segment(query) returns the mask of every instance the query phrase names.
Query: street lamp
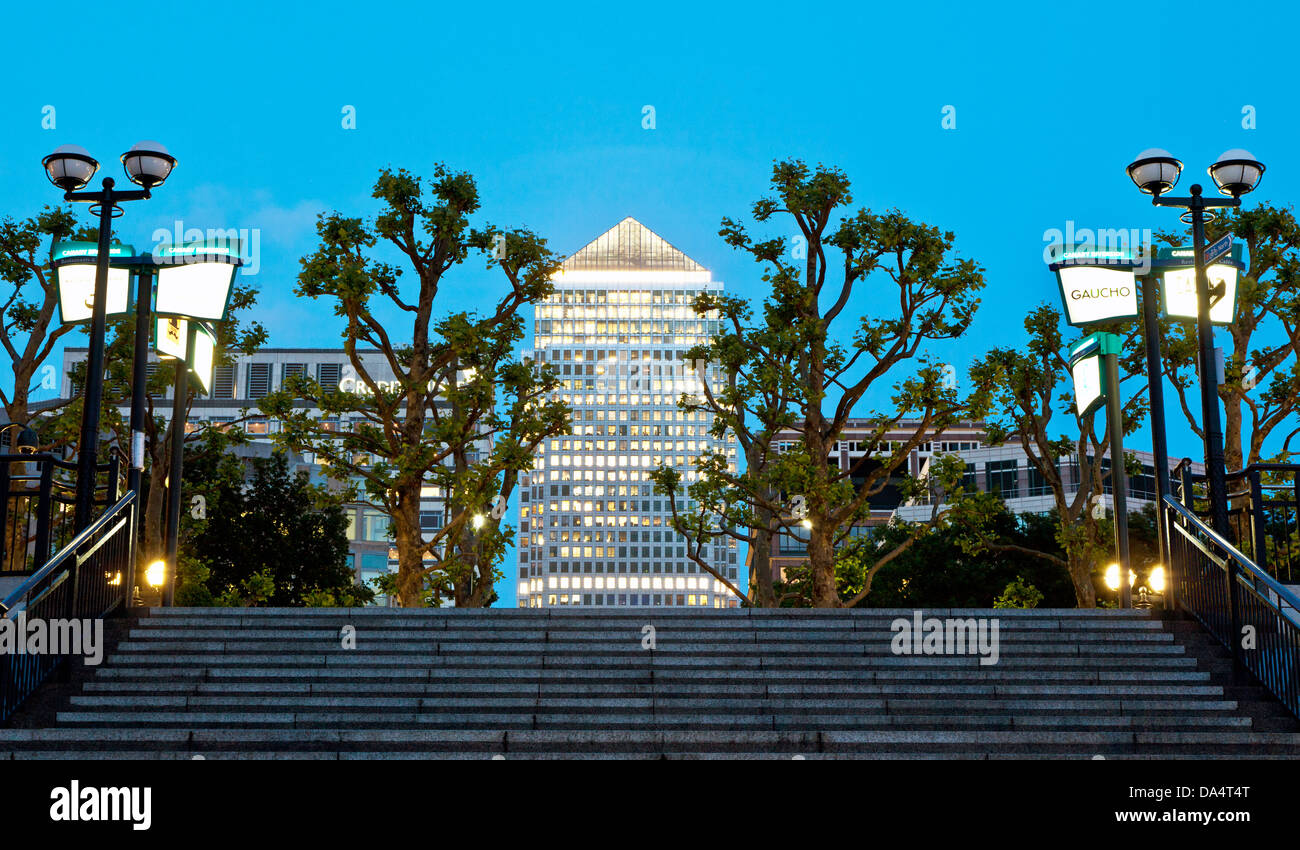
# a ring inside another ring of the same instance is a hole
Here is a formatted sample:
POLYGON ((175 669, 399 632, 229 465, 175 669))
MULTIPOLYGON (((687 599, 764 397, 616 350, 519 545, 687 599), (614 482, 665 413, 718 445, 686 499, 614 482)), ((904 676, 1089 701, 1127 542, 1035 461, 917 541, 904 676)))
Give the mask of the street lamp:
MULTIPOLYGON (((1115 515, 1115 532, 1118 563, 1114 569, 1128 569, 1130 562, 1128 534, 1127 477, 1124 466, 1122 406, 1120 397, 1118 357, 1122 348, 1122 339, 1114 333, 1098 332, 1085 338, 1072 349, 1069 364, 1075 387, 1077 414, 1081 420, 1091 416, 1100 406, 1105 405, 1111 458, 1112 495, 1115 515)), ((1120 589, 1119 603, 1121 608, 1131 608, 1131 597, 1127 586, 1120 589)))
POLYGON ((36 431, 28 425, 17 423, 12 423, 0 429, 0 436, 12 430, 19 431, 9 447, 19 454, 33 454, 39 446, 39 438, 36 431))
POLYGON ((1262 163, 1258 162, 1249 152, 1243 149, 1232 149, 1223 153, 1217 162, 1206 170, 1211 177, 1222 195, 1237 198, 1252 191, 1258 184, 1265 169, 1262 163))
POLYGON ((159 318, 156 350, 161 357, 175 359, 172 415, 170 423, 171 457, 168 480, 168 517, 165 546, 165 576, 163 581, 162 602, 164 606, 172 606, 178 567, 178 549, 183 473, 183 446, 190 374, 196 377, 203 391, 207 391, 211 385, 216 344, 214 335, 210 329, 196 322, 177 318, 159 318))
MULTIPOLYGON (((1212 292, 1206 271, 1204 226, 1207 220, 1213 220, 1214 213, 1205 211, 1221 207, 1240 207, 1241 196, 1255 190, 1262 176, 1265 167, 1246 151, 1238 149, 1227 150, 1208 171, 1224 199, 1206 199, 1199 184, 1191 185, 1189 197, 1165 197, 1166 193, 1176 186, 1183 164, 1161 148, 1143 151, 1126 170, 1140 192, 1151 195, 1153 205, 1183 208, 1182 220, 1193 227, 1194 280, 1206 467, 1212 526, 1220 535, 1229 535, 1223 438, 1221 429, 1212 322, 1212 292)), ((1227 299, 1220 295, 1220 303, 1227 299)))
POLYGON ((176 161, 160 143, 149 141, 143 141, 138 143, 120 157, 124 168, 132 181, 148 190, 163 184, 176 165, 176 161))
POLYGON ((138 190, 116 191, 114 178, 104 177, 101 191, 81 191, 95 174, 99 164, 85 149, 74 145, 62 145, 41 161, 50 182, 64 191, 64 201, 89 202, 91 213, 99 217, 98 240, 93 288, 90 297, 90 336, 81 434, 78 449, 78 474, 74 528, 79 531, 90 525, 94 502, 100 409, 104 374, 105 342, 112 219, 124 213, 118 203, 151 198, 151 189, 162 184, 175 166, 176 160, 157 142, 140 142, 121 156, 129 180, 143 188, 138 190))
MULTIPOLYGON (((225 320, 238 267, 242 266, 241 247, 236 240, 220 240, 163 247, 152 254, 135 255, 131 246, 117 244, 111 247, 106 315, 123 315, 131 311, 129 276, 136 274, 134 351, 130 424, 131 439, 129 488, 141 496, 144 449, 148 359, 154 314, 182 321, 173 322, 176 348, 160 353, 187 360, 187 319, 225 320)), ((94 303, 91 275, 86 273, 99 254, 94 243, 62 242, 55 245, 53 266, 60 299, 61 318, 66 322, 84 321, 91 316, 94 303)), ((192 358, 193 372, 199 376, 204 391, 208 391, 216 347, 211 335, 200 331, 192 358)), ((187 383, 179 382, 183 418, 187 383)), ((149 165, 147 156, 142 167, 127 154, 123 159, 136 169, 149 165)), ((164 340, 163 323, 159 325, 158 340, 164 340)))
POLYGON ((122 260, 137 274, 136 315, 131 423, 132 443, 131 488, 139 492, 143 461, 144 424, 148 349, 154 315, 178 318, 220 321, 227 317, 236 272, 242 261, 240 257, 241 249, 237 241, 218 240, 163 247, 153 253, 122 260))

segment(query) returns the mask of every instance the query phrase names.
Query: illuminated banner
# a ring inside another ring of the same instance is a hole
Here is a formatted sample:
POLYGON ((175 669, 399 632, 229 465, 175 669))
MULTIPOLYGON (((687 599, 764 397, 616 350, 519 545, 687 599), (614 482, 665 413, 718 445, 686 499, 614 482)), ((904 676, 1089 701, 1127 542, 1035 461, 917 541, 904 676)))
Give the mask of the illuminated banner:
POLYGON ((195 323, 193 329, 193 352, 188 351, 191 330, 189 321, 182 319, 161 317, 156 322, 155 349, 159 356, 168 359, 186 359, 190 373, 198 380, 204 393, 210 392, 215 362, 216 341, 211 329, 200 323, 195 323))
MULTIPOLYGON (((1194 264, 1194 248, 1162 248, 1158 254, 1158 265, 1163 267, 1162 284, 1164 314, 1172 318, 1193 319, 1197 317, 1197 303, 1194 264)), ((1229 255, 1205 268, 1210 289, 1210 321, 1216 325, 1230 325, 1235 317, 1236 294, 1239 272, 1244 269, 1242 243, 1233 243, 1229 255)))
POLYGON ((239 256, 240 246, 238 240, 211 240, 161 248, 151 256, 157 265, 157 291, 155 309, 156 314, 218 321, 226 319, 236 270, 243 263, 239 256))
POLYGON ((194 349, 190 362, 190 371, 198 381, 205 394, 210 392, 215 361, 215 338, 209 329, 202 324, 196 324, 194 336, 194 349))
POLYGON ((1072 350, 1070 360, 1072 377, 1074 381, 1077 413, 1081 418, 1089 415, 1105 401, 1105 395, 1101 345, 1097 335, 1086 338, 1072 350))
MULTIPOLYGON (((62 323, 76 323, 90 321, 93 315, 96 268, 99 247, 96 242, 73 241, 59 241, 54 244, 52 251, 53 274, 59 297, 60 319, 62 323)), ((129 269, 110 266, 107 280, 105 314, 110 317, 131 312, 132 304, 129 269)), ((110 246, 110 262, 115 258, 129 258, 134 250, 130 245, 116 243, 110 246)))
POLYGON ((156 325, 155 348, 160 357, 172 359, 183 359, 187 356, 188 336, 188 323, 185 319, 167 318, 159 318, 156 325))
POLYGON ((1133 318, 1138 315, 1137 290, 1133 257, 1127 252, 1105 251, 1078 251, 1066 250, 1060 254, 1060 261, 1049 266, 1057 276, 1068 323, 1077 328, 1120 319, 1133 318))

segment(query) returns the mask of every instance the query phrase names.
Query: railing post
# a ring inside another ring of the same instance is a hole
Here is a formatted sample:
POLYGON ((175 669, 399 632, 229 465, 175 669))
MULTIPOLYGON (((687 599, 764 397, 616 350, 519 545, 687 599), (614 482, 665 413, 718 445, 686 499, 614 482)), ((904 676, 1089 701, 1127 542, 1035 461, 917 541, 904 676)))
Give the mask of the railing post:
POLYGON ((1188 607, 1182 603, 1180 596, 1181 588, 1179 581, 1180 572, 1174 549, 1173 523, 1177 521, 1168 505, 1164 502, 1164 498, 1173 498, 1170 493, 1160 498, 1158 515, 1161 519, 1158 530, 1163 536, 1160 542, 1166 557, 1166 565, 1169 577, 1166 604, 1166 609, 1172 611, 1188 607))
POLYGON ((1236 558, 1225 553, 1225 574, 1228 585, 1228 595, 1230 619, 1230 634, 1231 646, 1234 665, 1234 676, 1239 676, 1244 668, 1244 662, 1242 646, 1242 626, 1240 606, 1240 595, 1238 578, 1240 567, 1236 558))
POLYGON ((53 458, 47 458, 41 469, 38 493, 39 505, 37 516, 36 549, 34 560, 34 569, 41 569, 50 558, 52 528, 55 505, 53 498, 53 479, 54 465, 53 458))
POLYGON ((1251 468, 1248 472, 1250 492, 1250 512, 1252 545, 1254 549, 1252 560, 1266 571, 1272 574, 1267 561, 1267 533, 1260 474, 1258 469, 1251 468))
POLYGON ((127 530, 128 536, 128 556, 122 572, 123 582, 123 614, 129 613, 133 594, 137 553, 138 526, 137 522, 140 515, 139 491, 135 490, 136 498, 131 507, 131 515, 127 530))
POLYGON ((1184 462, 1180 463, 1179 470, 1181 490, 1181 502, 1186 509, 1195 515, 1195 509, 1193 485, 1190 469, 1190 465, 1185 458, 1184 462))
MULTIPOLYGON (((1291 472, 1293 483, 1293 496, 1292 509, 1294 514, 1297 533, 1300 534, 1300 469, 1293 467, 1291 472)), ((1288 583, 1292 578, 1292 564, 1294 559, 1288 546, 1288 583)), ((1284 529, 1290 526, 1284 524, 1284 529)))
POLYGON ((111 506, 117 502, 118 498, 118 481, 120 462, 117 454, 115 451, 110 454, 110 460, 108 466, 108 479, 106 487, 106 499, 105 503, 106 507, 111 506))
POLYGON ((10 494, 11 479, 10 474, 10 462, 0 462, 0 528, 5 536, 3 551, 0 555, 0 571, 16 569, 10 564, 13 547, 12 536, 9 532, 10 494))

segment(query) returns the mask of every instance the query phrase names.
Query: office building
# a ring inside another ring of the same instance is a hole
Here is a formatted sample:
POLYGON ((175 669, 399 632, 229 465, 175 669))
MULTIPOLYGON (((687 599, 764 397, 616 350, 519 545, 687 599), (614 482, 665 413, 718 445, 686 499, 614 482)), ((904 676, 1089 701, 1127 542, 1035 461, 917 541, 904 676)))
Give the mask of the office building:
MULTIPOLYGON (((699 412, 685 413, 677 407, 681 395, 701 392, 700 378, 717 380, 714 366, 686 362, 686 351, 716 334, 717 316, 698 316, 691 305, 699 294, 723 290, 710 272, 635 219, 626 218, 564 261, 551 296, 536 306, 535 343, 528 356, 555 369, 562 383, 554 395, 572 408, 572 433, 546 440, 521 486, 518 546, 518 604, 522 607, 583 606, 663 606, 713 608, 738 606, 736 597, 687 555, 687 542, 672 529, 672 502, 656 492, 650 474, 662 464, 679 470, 684 486, 694 480, 694 458, 706 450, 723 451, 735 469, 735 440, 710 436, 711 415, 699 412)), ((737 543, 731 539, 704 547, 705 561, 732 581, 737 575, 737 543)), ((679 510, 695 507, 682 494, 679 510)))

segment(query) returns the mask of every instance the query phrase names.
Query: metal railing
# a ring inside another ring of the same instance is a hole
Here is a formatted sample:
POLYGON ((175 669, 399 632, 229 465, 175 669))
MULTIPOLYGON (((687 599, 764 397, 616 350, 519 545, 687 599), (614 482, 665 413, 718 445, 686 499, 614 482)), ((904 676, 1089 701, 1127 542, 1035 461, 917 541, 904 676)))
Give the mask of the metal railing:
POLYGON ((1296 716, 1300 719, 1300 596, 1269 574, 1211 528, 1189 508, 1170 495, 1164 498, 1172 588, 1179 604, 1233 653, 1235 662, 1252 674, 1296 716))
MULTIPOLYGON (((46 622, 46 635, 52 634, 49 624, 55 620, 98 620, 129 604, 135 555, 135 537, 137 505, 135 492, 128 492, 0 602, 0 620, 12 621, 2 625, 19 640, 25 640, 26 624, 38 620, 46 622)), ((34 653, 0 652, 0 723, 5 722, 18 706, 29 696, 57 669, 69 670, 69 654, 34 653)))
POLYGON ((1231 537, 1239 549, 1281 582, 1289 584, 1300 583, 1300 465, 1260 463, 1227 475, 1231 537))
MULTIPOLYGON (((25 576, 39 570, 54 553, 64 548, 74 535, 74 524, 77 464, 48 453, 36 454, 0 454, 0 536, 0 576, 25 576)), ((96 505, 112 506, 125 489, 126 461, 120 450, 112 448, 107 463, 99 465, 96 505)))

